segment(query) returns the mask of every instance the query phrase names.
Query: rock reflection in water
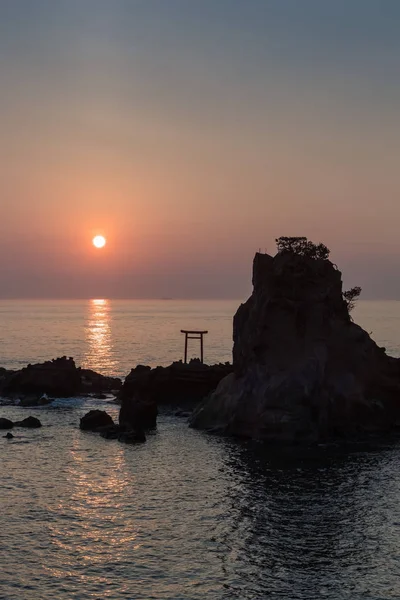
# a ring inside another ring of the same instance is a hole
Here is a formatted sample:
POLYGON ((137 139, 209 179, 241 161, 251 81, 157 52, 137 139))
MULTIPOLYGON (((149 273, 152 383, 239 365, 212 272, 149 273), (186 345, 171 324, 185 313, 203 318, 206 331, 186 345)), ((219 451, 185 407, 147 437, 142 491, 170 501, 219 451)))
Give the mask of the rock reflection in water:
POLYGON ((250 444, 235 450, 231 456, 232 467, 239 475, 236 485, 231 488, 231 517, 224 536, 225 552, 221 552, 223 570, 229 585, 225 598, 250 598, 273 597, 304 600, 358 598, 400 598, 398 551, 400 508, 393 503, 399 492, 399 479, 392 476, 399 463, 398 448, 382 448, 342 451, 294 451, 271 453, 250 444))
POLYGON ((113 348, 111 326, 111 316, 112 312, 110 299, 91 299, 88 304, 88 311, 87 322, 85 328, 85 334, 87 345, 87 349, 83 363, 84 368, 89 368, 101 373, 109 373, 114 371, 116 364, 113 354, 113 348))
MULTIPOLYGON (((370 448, 317 449, 313 451, 261 449, 259 445, 218 438, 188 428, 180 419, 160 414, 157 434, 149 437, 146 445, 131 447, 78 430, 79 419, 88 409, 103 406, 91 398, 71 409, 41 407, 42 430, 24 432, 24 442, 2 440, 2 510, 0 514, 0 545, 3 550, 0 598, 34 600, 50 598, 56 600, 108 599, 113 600, 263 600, 270 597, 286 600, 386 600, 400 598, 398 548, 400 529, 400 447, 396 440, 370 448)), ((4 416, 17 421, 21 407, 5 407, 4 416)), ((118 409, 110 404, 109 413, 116 419, 118 409)))

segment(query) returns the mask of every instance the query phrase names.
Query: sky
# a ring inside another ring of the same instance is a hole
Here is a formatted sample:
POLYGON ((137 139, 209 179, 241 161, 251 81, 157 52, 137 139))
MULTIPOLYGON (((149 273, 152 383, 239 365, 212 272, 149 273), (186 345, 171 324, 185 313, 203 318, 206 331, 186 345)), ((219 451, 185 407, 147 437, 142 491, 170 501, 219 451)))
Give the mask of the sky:
POLYGON ((275 253, 275 237, 302 235, 331 247, 332 259, 343 272, 345 287, 361 285, 364 298, 400 299, 400 2, 394 0, 155 0, 0 0, 0 297, 91 298, 245 298, 251 290, 251 262, 257 249, 275 253), (108 242, 104 250, 95 250, 90 241, 95 234, 104 234, 108 242))

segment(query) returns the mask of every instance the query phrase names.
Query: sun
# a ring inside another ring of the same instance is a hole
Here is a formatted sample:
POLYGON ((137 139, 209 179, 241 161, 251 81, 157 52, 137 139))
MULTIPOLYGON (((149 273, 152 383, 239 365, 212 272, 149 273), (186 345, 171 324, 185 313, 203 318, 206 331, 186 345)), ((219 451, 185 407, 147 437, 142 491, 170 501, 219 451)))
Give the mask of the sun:
POLYGON ((93 238, 92 243, 96 248, 103 248, 106 244, 106 239, 104 236, 98 235, 93 238))

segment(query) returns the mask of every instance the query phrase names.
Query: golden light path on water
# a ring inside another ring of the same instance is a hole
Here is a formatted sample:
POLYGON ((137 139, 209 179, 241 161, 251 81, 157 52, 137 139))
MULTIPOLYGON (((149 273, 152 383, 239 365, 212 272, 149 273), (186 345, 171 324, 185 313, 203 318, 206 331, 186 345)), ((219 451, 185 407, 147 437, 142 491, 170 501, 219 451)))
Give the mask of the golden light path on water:
POLYGON ((91 299, 88 304, 88 313, 85 328, 85 336, 87 348, 84 358, 83 366, 101 373, 106 373, 112 371, 116 364, 113 354, 113 347, 111 327, 111 310, 110 301, 106 299, 91 299))

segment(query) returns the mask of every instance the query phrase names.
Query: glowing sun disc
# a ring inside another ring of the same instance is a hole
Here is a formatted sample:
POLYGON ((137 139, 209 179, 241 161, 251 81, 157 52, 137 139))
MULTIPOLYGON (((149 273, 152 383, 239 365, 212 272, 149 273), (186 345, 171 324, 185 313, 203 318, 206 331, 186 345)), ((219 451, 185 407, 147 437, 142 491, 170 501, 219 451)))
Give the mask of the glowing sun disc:
POLYGON ((97 248, 102 248, 105 246, 106 242, 106 238, 100 235, 98 235, 94 237, 92 241, 93 245, 97 248))

